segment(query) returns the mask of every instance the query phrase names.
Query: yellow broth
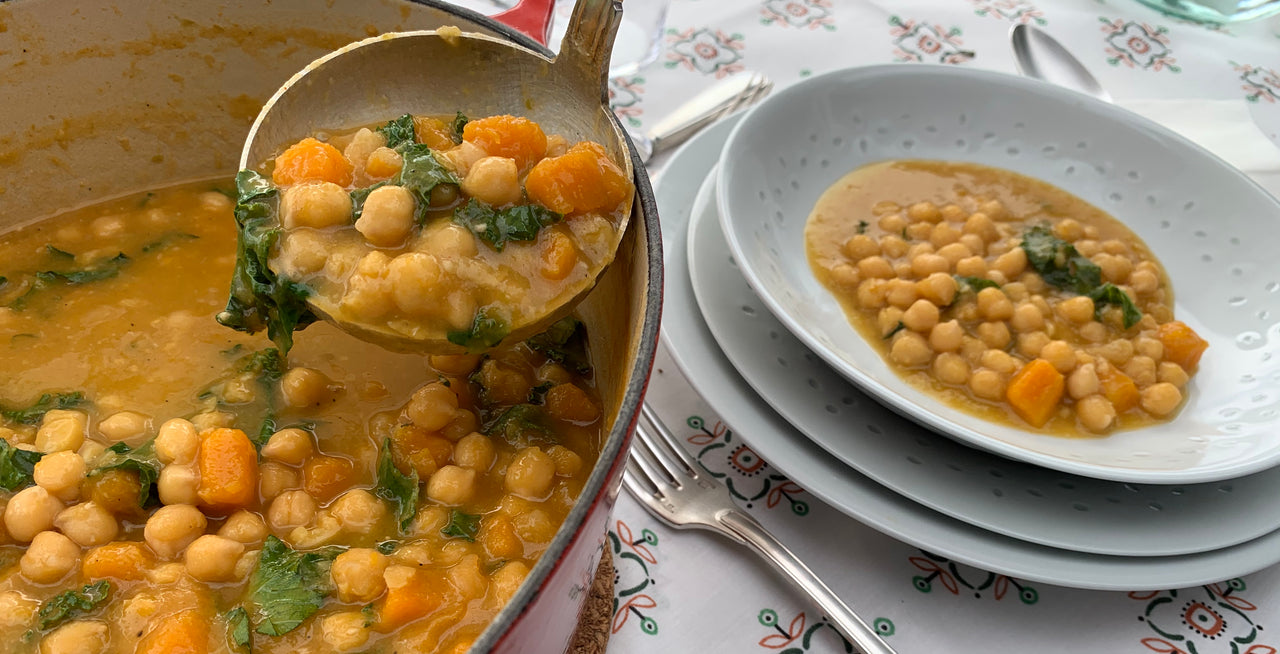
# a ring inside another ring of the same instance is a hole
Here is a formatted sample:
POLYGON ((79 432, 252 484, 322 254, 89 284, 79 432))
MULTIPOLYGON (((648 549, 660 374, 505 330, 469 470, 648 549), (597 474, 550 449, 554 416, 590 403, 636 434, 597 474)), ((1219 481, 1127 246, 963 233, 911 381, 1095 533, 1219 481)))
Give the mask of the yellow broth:
POLYGON ((164 189, 67 213, 6 234, 0 246, 0 368, 8 373, 0 378, 0 485, 0 546, 0 652, 237 652, 237 609, 244 608, 254 652, 465 651, 523 580, 574 503, 598 454, 601 439, 598 400, 590 378, 521 343, 480 356, 429 357, 391 353, 318 322, 299 334, 281 369, 272 372, 266 336, 246 336, 215 323, 234 264, 235 228, 225 184, 204 183, 164 189), (256 593, 265 548, 290 555, 317 554, 311 580, 283 585, 313 590, 318 611, 265 609, 282 587, 278 576, 256 593), (417 475, 419 498, 398 525, 398 501, 380 494, 379 462, 384 455, 401 480, 417 475), (100 469, 120 459, 110 447, 150 455, 157 478, 150 488, 137 468, 100 469), (106 587, 110 594, 87 610, 57 615, 69 591, 95 593, 106 587), (46 412, 21 412, 48 394, 82 393, 85 402, 46 412), (5 482, 16 453, 44 452, 26 479, 5 482))
POLYGON ((814 275, 837 297, 851 323, 902 377, 949 403, 988 419, 1065 436, 1090 435, 1162 422, 1176 414, 1204 343, 1173 316, 1173 293, 1164 269, 1137 235, 1103 211, 1052 185, 1006 170, 967 163, 907 160, 875 163, 849 173, 828 189, 818 201, 806 225, 806 248, 814 275), (1050 242, 1058 256, 1037 264, 1030 253, 1050 242), (1125 319, 1124 297, 1142 314, 1125 319), (1084 269, 1092 266, 1097 279, 1086 289, 1084 269))

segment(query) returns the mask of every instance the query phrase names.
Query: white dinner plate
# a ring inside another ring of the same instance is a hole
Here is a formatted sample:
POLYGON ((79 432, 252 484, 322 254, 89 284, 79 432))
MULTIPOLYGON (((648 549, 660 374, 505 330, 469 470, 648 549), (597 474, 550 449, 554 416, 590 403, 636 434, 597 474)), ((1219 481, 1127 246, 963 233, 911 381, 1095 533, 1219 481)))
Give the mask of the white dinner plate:
POLYGON ((1075 474, 1129 482, 1177 484, 1228 480, 1280 464, 1280 265, 1274 234, 1280 227, 1280 203, 1238 171, 1179 135, 1126 110, 1044 83, 1003 74, 952 66, 890 65, 841 70, 805 80, 779 92, 748 112, 729 138, 720 158, 717 201, 725 234, 747 280, 785 326, 840 373, 904 415, 963 442, 1013 458, 1075 474), (1166 266, 1176 297, 1175 314, 1210 342, 1180 413, 1170 422, 1096 438, 1062 438, 989 421, 957 408, 906 382, 850 324, 838 303, 813 275, 804 249, 803 226, 818 197, 837 179, 869 162, 905 158, 958 160, 1011 169, 1061 187, 1126 222, 1166 266))
POLYGON ((759 454, 819 498, 849 516, 904 542, 970 565, 1023 579, 1074 587, 1111 590, 1157 590, 1210 583, 1255 571, 1280 561, 1280 530, 1251 541, 1215 551, 1175 556, 1128 557, 1100 555, 1043 546, 991 532, 933 511, 863 476, 812 443, 760 400, 719 350, 700 313, 689 282, 685 242, 689 213, 700 183, 713 166, 734 120, 711 127, 678 151, 654 183, 666 247, 665 308, 662 332, 668 349, 700 395, 721 414, 734 417, 735 429, 759 454))
POLYGON ((1280 467, 1226 482, 1180 485, 1142 485, 1077 476, 1014 461, 952 441, 902 417, 866 395, 813 354, 772 315, 742 277, 729 253, 718 219, 714 197, 715 174, 708 174, 691 208, 686 248, 690 281, 703 318, 723 353, 753 390, 799 432, 849 466, 894 491, 945 514, 998 533, 1041 544, 1084 552, 1130 556, 1174 555, 1215 550, 1257 538, 1280 527, 1280 467))

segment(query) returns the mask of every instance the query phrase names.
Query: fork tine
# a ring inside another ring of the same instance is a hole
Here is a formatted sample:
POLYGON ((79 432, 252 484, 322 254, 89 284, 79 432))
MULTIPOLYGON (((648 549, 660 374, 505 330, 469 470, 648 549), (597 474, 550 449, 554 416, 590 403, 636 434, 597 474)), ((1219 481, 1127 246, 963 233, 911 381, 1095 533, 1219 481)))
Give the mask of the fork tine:
POLYGON ((629 457, 624 470, 623 478, 623 482, 632 493, 639 498, 646 495, 651 496, 656 496, 658 486, 656 482, 652 479, 629 457))
POLYGON ((642 408, 642 418, 652 429, 650 436, 652 448, 663 450, 665 454, 678 460, 685 467, 684 474, 696 478, 700 475, 700 469, 695 459, 687 452, 679 441, 657 415, 651 407, 646 404, 642 408), (656 434, 657 438, 653 438, 656 434))
POLYGON ((657 494, 661 494, 664 488, 672 485, 679 486, 682 479, 687 479, 686 475, 682 472, 671 470, 671 466, 663 462, 664 458, 654 451, 652 441, 653 436, 643 429, 643 425, 637 425, 637 437, 633 440, 630 461, 638 467, 657 490, 657 494))

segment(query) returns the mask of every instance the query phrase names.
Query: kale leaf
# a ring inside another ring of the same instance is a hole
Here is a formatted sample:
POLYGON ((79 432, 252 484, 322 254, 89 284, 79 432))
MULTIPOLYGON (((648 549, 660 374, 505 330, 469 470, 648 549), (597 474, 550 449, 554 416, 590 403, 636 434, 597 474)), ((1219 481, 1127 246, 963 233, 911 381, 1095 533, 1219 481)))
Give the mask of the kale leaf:
POLYGON ((580 375, 588 375, 592 370, 587 349, 587 339, 585 326, 578 318, 566 317, 554 323, 542 333, 528 339, 526 343, 529 347, 580 375))
POLYGON ((957 283, 959 293, 968 290, 976 293, 986 288, 1000 288, 999 284, 991 280, 979 277, 952 275, 957 283))
POLYGON ((49 630, 68 620, 89 612, 108 601, 112 588, 110 582, 103 580, 92 584, 86 584, 80 591, 68 590, 53 597, 42 604, 39 610, 37 627, 41 630, 49 630))
POLYGON ((109 447, 97 458, 95 467, 88 474, 91 478, 113 470, 129 471, 137 474, 141 489, 138 500, 139 506, 145 507, 150 503, 160 474, 161 464, 155 452, 154 438, 135 449, 130 448, 125 442, 118 442, 109 447))
POLYGON ((250 583, 249 612, 256 624, 255 631, 264 635, 279 636, 292 631, 317 612, 332 589, 329 571, 332 561, 344 548, 330 547, 303 552, 293 550, 273 534, 266 539, 260 555, 259 563, 250 583))
POLYGON ((5 440, 0 439, 0 488, 9 491, 16 491, 30 486, 34 483, 33 476, 34 465, 42 458, 43 454, 39 452, 24 450, 15 447, 5 440))
POLYGON ((419 492, 419 479, 416 469, 405 475, 396 467, 392 453, 391 438, 386 438, 383 442, 379 457, 378 470, 378 482, 374 493, 394 506, 398 525, 402 531, 408 529, 415 516, 419 492))
POLYGON ((305 302, 311 291, 304 285, 272 272, 267 264, 271 250, 280 236, 276 215, 277 191, 268 179, 251 170, 242 170, 236 176, 238 199, 235 211, 235 218, 238 226, 237 255, 227 307, 216 316, 219 323, 237 330, 252 333, 265 329, 282 353, 287 353, 293 343, 292 332, 313 323, 317 318, 305 302))
POLYGON ((47 284, 61 282, 71 285, 75 285, 105 280, 117 276, 123 266, 131 261, 129 257, 123 253, 119 253, 114 257, 95 267, 68 271, 60 271, 48 270, 35 273, 37 281, 47 284))
POLYGON ((75 255, 56 247, 51 244, 47 244, 46 249, 48 253, 56 258, 69 259, 74 259, 75 255))
POLYGON ((1024 235, 1021 247, 1026 253, 1029 265, 1049 284, 1060 289, 1069 290, 1086 295, 1101 284, 1101 269, 1089 259, 1079 254, 1073 245, 1054 236, 1047 225, 1037 225, 1028 230, 1024 235))
POLYGON ((6 409, 0 410, 0 415, 13 422, 28 425, 35 425, 40 423, 46 413, 51 410, 64 410, 78 407, 86 403, 83 392, 76 391, 69 393, 42 394, 34 404, 28 407, 20 409, 6 409))
POLYGON ((450 331, 446 334, 448 342, 465 347, 469 350, 474 351, 486 350, 497 346, 509 334, 510 330, 505 320, 499 316, 491 315, 490 310, 486 307, 478 310, 469 329, 450 331))
POLYGON ((484 427, 483 433, 492 438, 501 438, 510 444, 521 444, 529 442, 530 438, 554 440, 554 432, 546 426, 544 413, 541 407, 531 404, 517 404, 505 409, 484 427))
POLYGON ((225 617, 227 624, 227 634, 229 641, 239 648, 244 648, 249 646, 251 642, 250 623, 247 611, 242 607, 236 607, 227 613, 225 617))
POLYGON ((473 543, 479 529, 481 516, 464 513, 455 509, 451 509, 448 523, 441 529, 441 533, 448 537, 462 538, 473 543))
POLYGON ((353 210, 353 215, 352 219, 353 223, 361 217, 364 204, 370 194, 375 190, 388 184, 384 180, 362 189, 358 189, 348 192, 352 200, 353 210))
POLYGON ((168 232, 156 240, 142 247, 142 252, 147 253, 167 248, 179 242, 200 239, 197 235, 185 232, 168 232))
POLYGON ((1136 306, 1130 296, 1120 288, 1108 281, 1086 295, 1093 300, 1095 307, 1095 318, 1101 322, 1104 309, 1110 304, 1121 308, 1124 329, 1129 329, 1142 319, 1142 313, 1136 306))
POLYGON ((527 399, 527 403, 535 405, 543 405, 545 402, 545 395, 554 386, 554 382, 545 382, 540 384, 536 385, 531 388, 527 399))
POLYGON ((403 144, 414 142, 416 137, 415 129, 412 115, 407 113, 391 121, 380 127, 376 128, 377 132, 383 135, 386 141, 386 147, 394 149, 403 144))
POLYGON ((284 375, 286 364, 283 356, 278 348, 267 348, 243 357, 239 362, 238 371, 242 373, 248 372, 254 374, 262 384, 267 385, 279 381, 284 375))
POLYGON ((498 210, 474 197, 454 210, 453 220, 466 228, 496 251, 501 253, 508 242, 530 242, 536 239, 540 230, 561 220, 562 215, 535 204, 513 206, 498 210))
POLYGON ((890 339, 898 333, 907 328, 904 322, 900 320, 896 324, 889 332, 882 337, 885 341, 886 340, 890 339))
POLYGON ((456 185, 460 183, 456 175, 436 158, 429 146, 417 143, 403 144, 398 150, 403 158, 403 166, 391 183, 404 187, 414 195, 417 207, 416 218, 420 224, 425 222, 430 201, 431 192, 437 185, 450 184, 456 185))
POLYGON ((454 119, 451 123, 452 138, 455 143, 461 143, 463 139, 463 133, 466 125, 470 122, 468 117, 460 111, 457 111, 454 119))

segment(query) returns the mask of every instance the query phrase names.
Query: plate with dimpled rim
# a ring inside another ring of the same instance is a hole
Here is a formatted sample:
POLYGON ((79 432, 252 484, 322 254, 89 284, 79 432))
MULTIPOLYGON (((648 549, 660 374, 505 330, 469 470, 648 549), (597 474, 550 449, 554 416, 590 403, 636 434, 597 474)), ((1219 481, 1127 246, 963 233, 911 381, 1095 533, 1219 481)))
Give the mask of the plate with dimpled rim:
POLYGON ((717 199, 723 231, 745 277, 774 315, 813 352, 868 393, 912 419, 960 441, 1011 458, 1073 474, 1134 483, 1183 484, 1231 479, 1280 464, 1280 258, 1274 254, 1274 239, 1257 237, 1280 228, 1280 203, 1237 170, 1173 132, 1115 106, 1035 80, 954 66, 888 65, 842 70, 803 80, 751 108, 732 133, 720 157, 717 199), (849 323, 839 304, 810 271, 802 234, 817 198, 840 177, 869 162, 903 158, 960 160, 1014 170, 1062 188, 1124 221, 1166 266, 1175 294, 1175 315, 1210 342, 1180 413, 1170 422, 1094 438, 1062 438, 990 422, 949 405, 903 380, 849 323))
POLYGON ((746 283, 732 259, 719 224, 714 199, 714 177, 709 175, 693 206, 686 240, 690 282, 703 318, 724 355, 753 390, 799 432, 850 467, 894 491, 951 517, 1015 538, 1075 551, 1127 556, 1163 556, 1215 550, 1258 538, 1280 525, 1280 467, 1225 482, 1182 485, 1142 485, 1077 476, 1022 463, 962 445, 906 419, 864 394, 812 353, 771 314, 746 283))
POLYGON ((850 517, 899 540, 960 562, 1021 579, 1065 586, 1103 590, 1159 590, 1211 583, 1256 571, 1280 561, 1280 530, 1232 547, 1202 553, 1160 557, 1126 557, 1091 554, 1043 546, 1003 536, 948 517, 893 492, 846 466, 793 429, 782 417, 768 408, 720 352, 700 313, 689 282, 685 238, 688 216, 699 186, 715 162, 735 117, 702 131, 674 155, 654 184, 666 248, 665 307, 662 333, 669 352, 699 394, 722 416, 731 416, 740 436, 759 454, 814 495, 850 517))

